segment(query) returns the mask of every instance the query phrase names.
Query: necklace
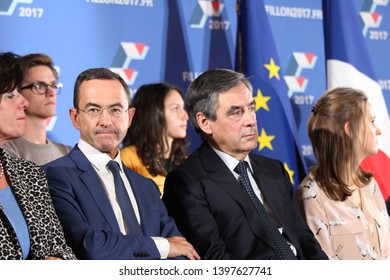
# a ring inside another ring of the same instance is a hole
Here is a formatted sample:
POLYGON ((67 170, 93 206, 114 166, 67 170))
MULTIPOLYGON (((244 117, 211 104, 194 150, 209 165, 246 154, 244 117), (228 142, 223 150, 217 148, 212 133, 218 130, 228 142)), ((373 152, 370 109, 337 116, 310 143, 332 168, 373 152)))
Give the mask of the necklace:
POLYGON ((0 163, 0 179, 2 179, 4 175, 4 171, 2 166, 0 163))

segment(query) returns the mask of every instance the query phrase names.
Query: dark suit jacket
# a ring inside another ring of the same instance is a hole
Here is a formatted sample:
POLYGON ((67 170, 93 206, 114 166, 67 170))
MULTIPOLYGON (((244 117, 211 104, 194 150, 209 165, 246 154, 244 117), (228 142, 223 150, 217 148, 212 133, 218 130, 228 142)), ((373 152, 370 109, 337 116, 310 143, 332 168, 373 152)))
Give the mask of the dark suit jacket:
MULTIPOLYGON (((274 246, 261 225, 257 213, 250 200, 245 194, 240 184, 222 160, 207 143, 203 143, 185 162, 168 174, 165 183, 163 199, 170 215, 174 218, 179 229, 187 239, 192 244, 203 259, 272 259, 275 254, 274 246)), ((273 212, 281 223, 285 237, 296 247, 299 259, 328 259, 310 230, 305 223, 297 207, 294 196, 294 192, 290 179, 281 162, 272 159, 251 154, 250 158, 253 169, 261 190, 273 212)))
POLYGON ((76 145, 69 154, 43 166, 46 173, 51 194, 56 211, 63 226, 67 242, 73 249, 79 259, 159 259, 160 255, 154 242, 149 236, 157 236, 168 237, 180 234, 172 218, 168 216, 165 206, 159 197, 160 193, 157 186, 153 181, 142 176, 123 166, 126 174, 129 180, 138 204, 141 220, 141 229, 145 235, 123 235, 120 230, 110 203, 98 175, 89 161, 76 145))

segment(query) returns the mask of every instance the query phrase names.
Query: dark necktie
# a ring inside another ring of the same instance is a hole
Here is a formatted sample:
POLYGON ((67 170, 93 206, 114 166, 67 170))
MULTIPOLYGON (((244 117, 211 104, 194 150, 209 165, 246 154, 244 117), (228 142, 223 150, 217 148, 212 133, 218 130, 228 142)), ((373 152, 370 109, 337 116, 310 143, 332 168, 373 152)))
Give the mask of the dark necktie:
POLYGON ((123 218, 125 222, 128 233, 135 234, 142 234, 141 230, 133 209, 129 196, 127 192, 124 184, 119 172, 119 164, 115 161, 111 160, 107 165, 108 169, 110 170, 113 175, 114 179, 115 189, 117 200, 121 209, 123 218))
POLYGON ((245 193, 251 200, 254 205, 267 232, 270 238, 274 243, 276 247, 276 259, 284 259, 288 260, 297 259, 287 242, 280 232, 277 227, 272 221, 264 206, 254 192, 247 173, 248 164, 246 161, 242 161, 235 167, 234 171, 239 174, 239 181, 243 188, 245 193))

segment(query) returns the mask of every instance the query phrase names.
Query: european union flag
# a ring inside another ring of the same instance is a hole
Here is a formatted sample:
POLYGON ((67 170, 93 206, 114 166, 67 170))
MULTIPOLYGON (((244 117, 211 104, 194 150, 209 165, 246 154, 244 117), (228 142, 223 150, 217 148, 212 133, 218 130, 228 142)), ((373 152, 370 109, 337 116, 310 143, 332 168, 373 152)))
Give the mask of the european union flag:
POLYGON ((281 66, 278 56, 267 14, 264 5, 263 0, 246 0, 238 1, 239 5, 239 31, 238 35, 239 49, 237 55, 239 65, 237 70, 244 73, 250 80, 253 86, 254 91, 253 93, 256 104, 257 118, 259 133, 257 152, 262 155, 274 158, 283 162, 286 170, 289 174, 292 183, 295 189, 306 174, 306 168, 299 152, 299 142, 298 133, 290 101, 288 95, 288 89, 283 77, 281 66))

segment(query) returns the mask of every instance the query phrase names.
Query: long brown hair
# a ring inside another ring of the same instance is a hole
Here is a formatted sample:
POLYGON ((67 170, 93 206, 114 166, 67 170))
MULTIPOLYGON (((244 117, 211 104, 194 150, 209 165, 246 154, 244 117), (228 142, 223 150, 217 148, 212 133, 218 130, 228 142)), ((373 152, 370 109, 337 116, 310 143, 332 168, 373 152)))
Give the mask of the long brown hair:
POLYGON ((152 176, 161 175, 166 176, 169 171, 184 161, 188 154, 187 150, 189 143, 187 137, 173 140, 170 154, 168 162, 165 166, 161 164, 164 159, 164 149, 168 144, 165 134, 166 128, 166 122, 164 110, 164 102, 169 93, 173 90, 177 91, 182 95, 181 91, 178 87, 165 83, 156 83, 141 86, 137 91, 132 102, 131 106, 137 109, 129 129, 123 141, 123 147, 132 145, 136 146, 137 154, 152 176))
POLYGON ((372 177, 372 173, 363 171, 359 166, 356 171, 356 166, 358 162, 357 154, 361 146, 359 138, 361 128, 366 112, 367 96, 362 92, 352 88, 340 87, 328 91, 321 97, 312 109, 312 114, 309 119, 308 126, 308 134, 312 144, 314 153, 318 164, 313 167, 311 171, 319 185, 330 198, 337 201, 343 201, 352 194, 352 190, 348 188, 351 181, 357 186, 360 187, 368 183, 372 177), (346 132, 344 126, 348 123, 350 130, 348 135, 346 132))

